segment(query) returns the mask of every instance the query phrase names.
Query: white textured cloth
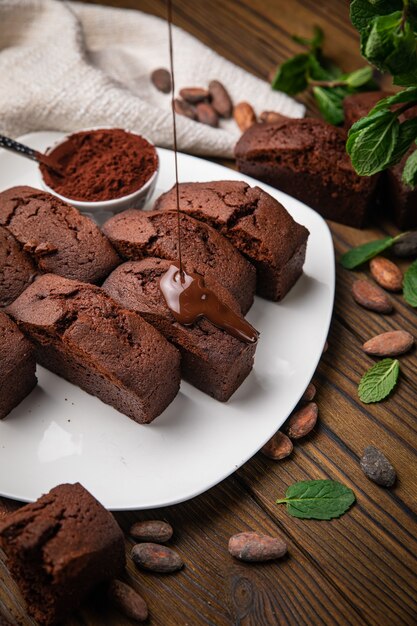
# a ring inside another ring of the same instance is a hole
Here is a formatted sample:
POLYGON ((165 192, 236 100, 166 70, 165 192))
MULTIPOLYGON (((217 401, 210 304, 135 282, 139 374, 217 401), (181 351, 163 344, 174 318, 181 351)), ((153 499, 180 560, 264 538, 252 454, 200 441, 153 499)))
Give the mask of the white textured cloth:
MULTIPOLYGON (((165 21, 141 12, 53 0, 0 0, 0 133, 15 136, 32 131, 49 129, 67 131, 97 126, 114 126, 127 128, 141 133, 159 146, 172 147, 172 127, 170 97, 157 91, 150 81, 150 73, 158 67, 169 67, 167 25, 165 21)), ((176 87, 206 86, 209 80, 218 79, 226 85, 234 102, 245 100, 251 102, 258 114, 263 110, 275 110, 291 117, 302 117, 305 107, 282 93, 272 91, 269 85, 226 60, 179 28, 174 28, 173 37, 176 87)), ((214 156, 231 157, 239 132, 233 120, 222 121, 220 130, 177 116, 178 145, 181 151, 214 156)))

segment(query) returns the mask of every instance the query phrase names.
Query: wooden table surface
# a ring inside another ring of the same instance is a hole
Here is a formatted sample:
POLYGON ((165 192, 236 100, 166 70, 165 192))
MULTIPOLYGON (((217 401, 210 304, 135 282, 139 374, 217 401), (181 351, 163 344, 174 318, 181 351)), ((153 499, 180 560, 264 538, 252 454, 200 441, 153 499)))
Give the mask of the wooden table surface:
MULTIPOLYGON (((275 463, 258 454, 236 473, 205 494, 181 505, 144 513, 121 513, 116 516, 125 531, 135 519, 164 518, 171 522, 175 530, 174 546, 183 557, 187 567, 177 574, 168 576, 139 573, 129 560, 127 579, 145 597, 150 609, 151 624, 157 626, 295 625, 411 625, 417 623, 417 554, 416 403, 417 377, 414 352, 401 358, 402 379, 394 396, 379 404, 365 405, 358 400, 356 384, 373 361, 361 351, 362 342, 381 331, 403 328, 417 336, 416 313, 395 296, 395 312, 387 317, 364 311, 353 303, 348 288, 359 273, 349 273, 338 266, 335 308, 329 336, 329 346, 314 376, 321 419, 313 434, 298 443, 290 459, 275 463), (326 478, 338 479, 353 489, 358 501, 344 517, 328 522, 301 520, 289 517, 284 507, 273 504, 295 480, 326 478), (260 565, 241 564, 227 554, 229 535, 246 530, 283 535, 288 543, 288 556, 281 561, 260 565), (359 459, 366 445, 376 444, 392 461, 399 476, 396 486, 388 491, 369 481, 360 470, 359 459)), ((314 23, 322 26, 326 34, 326 51, 347 70, 359 67, 358 38, 348 19, 348 3, 343 0, 292 0, 213 0, 207 1, 175 0, 175 22, 233 61, 262 77, 267 77, 274 66, 299 49, 290 37, 291 32, 308 36, 314 23)), ((330 223, 337 257, 349 246, 396 231, 387 223, 362 231, 330 223)), ((33 624, 25 615, 21 598, 0 559, 0 611, 22 624, 33 624)), ((107 610, 99 600, 92 600, 75 616, 67 620, 66 625, 129 625, 129 620, 107 610)), ((137 8, 164 16, 165 10, 163 0, 109 0, 107 4, 137 8)), ((17 505, 2 499, 0 509, 3 513, 17 505)), ((303 98, 314 113, 311 97, 303 98)), ((128 553, 134 542, 125 540, 128 553)), ((241 97, 250 100, 250 93, 241 97)))

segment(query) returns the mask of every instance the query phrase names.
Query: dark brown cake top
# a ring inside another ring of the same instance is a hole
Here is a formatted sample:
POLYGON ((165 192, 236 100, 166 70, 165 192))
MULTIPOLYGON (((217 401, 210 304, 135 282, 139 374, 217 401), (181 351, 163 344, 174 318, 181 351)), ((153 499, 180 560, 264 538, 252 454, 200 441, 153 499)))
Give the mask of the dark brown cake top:
POLYGON ((279 123, 269 124, 255 124, 244 133, 236 145, 235 152, 235 158, 247 161, 258 162, 269 161, 283 168, 288 167, 289 171, 306 172, 319 175, 323 185, 332 184, 343 186, 347 185, 356 192, 365 191, 374 186, 374 178, 358 176, 352 166, 345 147, 346 139, 346 133, 343 129, 337 128, 319 119, 304 118, 302 119, 289 119, 279 123))
POLYGON ((50 194, 27 186, 21 186, 12 188, 0 193, 0 225, 6 226, 19 242, 22 247, 30 254, 41 272, 52 272, 70 278, 90 282, 97 282, 103 279, 119 262, 118 256, 107 239, 103 235, 97 225, 89 218, 80 214, 78 210, 50 194))
MULTIPOLYGON (((227 360, 233 363, 233 358, 237 358, 242 349, 242 342, 224 331, 218 328, 205 318, 201 318, 189 326, 184 326, 176 321, 165 300, 160 288, 159 282, 161 278, 169 269, 171 265, 170 261, 151 257, 138 261, 127 262, 116 268, 103 285, 103 289, 124 306, 141 314, 163 331, 164 335, 189 350, 205 359, 227 360)), ((240 307, 228 290, 214 280, 209 278, 205 282, 218 298, 235 312, 240 314, 240 307)))
MULTIPOLYGON (((180 218, 182 259, 187 272, 200 274, 206 278, 210 274, 232 292, 246 312, 252 302, 255 286, 255 269, 227 240, 211 227, 181 212, 180 218)), ((130 260, 138 260, 147 256, 152 256, 177 261, 179 257, 178 246, 177 211, 146 211, 128 210, 109 219, 103 226, 103 230, 120 254, 130 260)))
POLYGON ((5 313, 0 311, 0 365, 2 376, 6 377, 7 372, 12 370, 19 362, 26 360, 33 350, 31 344, 21 332, 15 323, 5 313))
POLYGON ((122 382, 129 386, 133 385, 138 394, 146 397, 154 391, 149 385, 149 380, 159 380, 161 364, 155 355, 170 355, 174 363, 178 358, 176 350, 151 326, 138 315, 121 307, 100 288, 92 285, 70 280, 51 274, 41 276, 7 309, 22 325, 29 324, 33 330, 32 335, 41 342, 60 340, 62 348, 82 355, 87 363, 94 361, 95 367, 115 376, 122 382), (148 372, 145 378, 137 374, 142 371, 148 372))
MULTIPOLYGON (((295 221, 281 203, 259 187, 252 187, 242 181, 210 181, 212 182, 179 183, 180 210, 210 224, 230 239, 238 249, 252 259, 269 264, 282 266, 306 240, 308 235, 307 229, 295 221)), ((176 196, 175 188, 172 189, 158 198, 154 208, 161 210, 171 210, 175 208, 176 196)))
POLYGON ((114 559, 119 562, 124 560, 120 547, 124 546, 123 533, 112 515, 79 483, 59 485, 36 501, 10 514, 0 525, 0 542, 9 557, 18 556, 20 560, 39 559, 38 567, 44 570, 54 584, 65 583, 65 578, 72 563, 76 569, 82 567, 83 559, 88 559, 96 552, 103 550, 103 545, 114 544, 114 559))
POLYGON ((26 287, 33 279, 36 273, 36 268, 30 256, 25 252, 12 234, 4 227, 0 225, 0 308, 4 307, 11 303, 26 287))

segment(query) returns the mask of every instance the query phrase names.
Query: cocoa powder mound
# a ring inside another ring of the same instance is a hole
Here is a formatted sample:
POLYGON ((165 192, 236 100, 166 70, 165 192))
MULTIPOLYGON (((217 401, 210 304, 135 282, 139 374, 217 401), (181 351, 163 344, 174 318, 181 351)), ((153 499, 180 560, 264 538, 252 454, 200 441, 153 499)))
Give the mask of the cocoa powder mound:
POLYGON ((43 178, 47 185, 66 198, 82 201, 101 201, 119 198, 128 195, 141 188, 151 177, 157 168, 158 158, 155 149, 146 139, 120 129, 101 129, 74 133, 66 141, 55 148, 50 154, 62 169, 64 176, 60 176, 43 165, 40 166, 43 178))

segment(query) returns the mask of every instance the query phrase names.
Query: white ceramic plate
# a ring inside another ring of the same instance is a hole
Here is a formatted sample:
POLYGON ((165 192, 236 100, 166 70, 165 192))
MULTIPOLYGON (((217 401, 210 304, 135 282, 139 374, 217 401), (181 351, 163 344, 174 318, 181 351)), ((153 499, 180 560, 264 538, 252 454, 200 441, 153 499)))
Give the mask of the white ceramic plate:
MULTIPOLYGON (((224 479, 254 455, 285 421, 312 377, 322 352, 331 318, 334 294, 334 257, 332 241, 327 225, 319 215, 295 199, 239 173, 202 159, 179 154, 180 181, 235 179, 259 185, 282 202, 295 219, 310 230, 304 274, 284 300, 279 304, 257 298, 248 316, 249 321, 261 332, 253 371, 227 404, 221 404, 183 381, 179 394, 167 410, 150 425, 139 425, 102 402, 44 369, 38 366, 39 385, 0 425, 0 494, 24 501, 33 501, 58 483, 79 481, 110 509, 143 509, 174 504, 196 496, 224 479)), ((36 164, 7 152, 0 150, 0 189, 26 184, 40 187, 36 164)), ((156 196, 174 184, 173 153, 162 148, 159 152, 161 168, 156 196)), ((42 151, 61 135, 54 131, 25 135, 20 140, 42 151)))

